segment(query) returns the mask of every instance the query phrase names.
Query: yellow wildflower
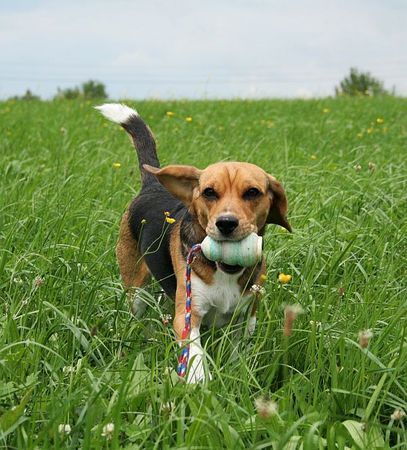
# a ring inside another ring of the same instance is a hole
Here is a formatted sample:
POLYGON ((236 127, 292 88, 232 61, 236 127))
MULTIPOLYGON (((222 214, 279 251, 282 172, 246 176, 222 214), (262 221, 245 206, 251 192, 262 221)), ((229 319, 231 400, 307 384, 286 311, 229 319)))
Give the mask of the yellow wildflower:
POLYGON ((368 135, 369 134, 373 132, 373 128, 371 127, 370 126, 367 130, 368 135))
POLYGON ((177 219, 172 218, 167 216, 165 219, 167 223, 172 224, 177 221, 175 220, 177 219))
POLYGON ((185 118, 186 122, 192 122, 192 117, 189 116, 185 118))
POLYGON ((330 109, 329 108, 325 108, 321 111, 324 113, 325 113, 325 114, 330 112, 330 109))
POLYGON ((285 284, 291 281, 292 277, 292 275, 281 273, 278 276, 278 280, 283 284, 285 284))
POLYGON ((376 123, 379 124, 383 124, 384 123, 384 119, 379 117, 379 118, 376 119, 376 123))
POLYGON ((267 280, 267 275, 266 274, 262 274, 261 276, 260 274, 260 281, 264 281, 263 282, 267 280))
POLYGON ((121 167, 121 163, 117 162, 116 162, 112 164, 112 167, 116 169, 121 167))
POLYGON ((312 156, 311 154, 311 159, 314 160, 318 159, 317 158, 317 156, 313 154, 312 156))
POLYGON ((164 211, 164 215, 167 217, 171 216, 170 215, 170 212, 168 211, 164 211))
POLYGON ((173 117, 174 116, 174 112, 170 111, 167 111, 166 114, 168 117, 173 117))

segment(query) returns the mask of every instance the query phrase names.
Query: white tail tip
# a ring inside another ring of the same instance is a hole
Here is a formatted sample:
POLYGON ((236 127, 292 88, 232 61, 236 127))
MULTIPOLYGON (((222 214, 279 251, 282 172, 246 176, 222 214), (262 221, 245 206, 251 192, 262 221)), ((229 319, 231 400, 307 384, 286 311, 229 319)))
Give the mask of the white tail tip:
POLYGON ((138 116, 137 111, 123 104, 117 104, 119 103, 113 104, 104 104, 100 106, 96 106, 95 109, 99 110, 106 118, 112 121, 120 124, 124 124, 128 121, 131 116, 138 116))

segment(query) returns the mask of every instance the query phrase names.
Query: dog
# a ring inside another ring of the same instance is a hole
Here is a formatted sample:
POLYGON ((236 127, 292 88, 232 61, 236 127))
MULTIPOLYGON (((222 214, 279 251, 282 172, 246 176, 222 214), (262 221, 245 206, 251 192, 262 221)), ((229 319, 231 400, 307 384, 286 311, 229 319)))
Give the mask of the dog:
MULTIPOLYGON (((153 275, 167 295, 175 300, 174 330, 178 341, 182 345, 182 334, 185 324, 185 282, 184 277, 187 254, 193 245, 201 242, 208 235, 216 240, 239 241, 253 232, 263 236, 267 224, 276 224, 291 232, 291 227, 287 219, 288 204, 286 194, 281 184, 272 176, 256 165, 245 162, 221 162, 213 164, 202 170, 190 165, 170 165, 161 168, 157 155, 155 139, 148 126, 134 109, 120 104, 106 104, 96 107, 106 118, 121 125, 131 137, 137 152, 142 183, 141 189, 122 217, 116 251, 117 259, 123 284, 132 300, 133 313, 138 317, 144 312, 145 304, 137 293, 137 289, 143 287, 153 275)), ((204 325, 220 327, 230 322, 238 309, 239 321, 243 319, 245 311, 249 311, 247 331, 250 335, 255 329, 258 299, 251 289, 252 285, 261 285, 266 271, 264 258, 254 266, 247 268, 212 262, 200 252, 192 262, 192 300, 190 346, 190 360, 186 382, 195 383, 210 377, 203 362, 204 354, 200 339, 200 327, 204 325)))

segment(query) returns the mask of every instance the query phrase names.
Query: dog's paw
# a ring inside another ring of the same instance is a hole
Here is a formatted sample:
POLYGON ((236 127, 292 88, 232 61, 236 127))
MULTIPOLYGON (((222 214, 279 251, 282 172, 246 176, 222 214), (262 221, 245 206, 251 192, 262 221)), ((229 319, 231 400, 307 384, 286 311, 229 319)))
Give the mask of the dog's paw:
POLYGON ((137 291, 134 294, 129 297, 129 302, 130 308, 132 313, 135 318, 141 318, 143 315, 146 309, 147 305, 146 303, 137 291))
POLYGON ((205 371, 204 362, 204 358, 202 349, 198 349, 193 351, 191 345, 190 361, 188 369, 187 378, 187 383, 194 384, 212 380, 212 375, 207 371, 205 371))

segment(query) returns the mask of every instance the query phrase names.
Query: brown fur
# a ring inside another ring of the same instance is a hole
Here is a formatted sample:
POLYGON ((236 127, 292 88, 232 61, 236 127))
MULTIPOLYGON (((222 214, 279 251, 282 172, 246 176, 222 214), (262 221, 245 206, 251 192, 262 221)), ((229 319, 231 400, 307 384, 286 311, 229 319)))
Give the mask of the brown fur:
POLYGON ((132 235, 130 228, 128 218, 129 214, 127 210, 122 217, 120 225, 119 237, 116 248, 116 256, 124 286, 127 291, 129 300, 133 294, 134 288, 141 287, 146 284, 150 277, 150 276, 147 266, 139 252, 137 242, 132 235))

